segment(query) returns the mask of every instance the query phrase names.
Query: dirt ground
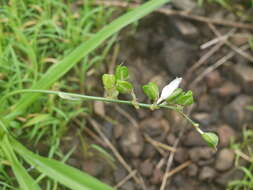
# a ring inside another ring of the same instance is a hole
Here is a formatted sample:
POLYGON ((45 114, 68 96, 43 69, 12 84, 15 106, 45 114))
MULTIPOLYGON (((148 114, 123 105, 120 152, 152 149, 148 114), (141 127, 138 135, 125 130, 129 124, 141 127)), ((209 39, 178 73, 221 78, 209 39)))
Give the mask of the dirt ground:
MULTIPOLYGON (((244 128, 252 128, 252 113, 244 108, 253 103, 253 56, 248 45, 247 38, 252 32, 248 29, 218 25, 177 16, 170 16, 159 13, 154 13, 141 21, 134 36, 126 31, 121 36, 119 53, 117 57, 116 63, 124 62, 129 67, 131 79, 136 87, 136 92, 139 102, 148 102, 140 86, 154 80, 161 88, 175 77, 183 77, 182 89, 192 89, 195 99, 195 105, 185 110, 194 120, 198 122, 203 130, 216 132, 221 137, 217 151, 209 148, 194 129, 176 113, 168 110, 158 110, 154 111, 142 109, 137 110, 130 106, 106 104, 95 102, 94 107, 94 114, 92 118, 87 118, 87 127, 82 134, 87 137, 87 142, 102 145, 116 160, 113 164, 108 157, 100 155, 94 151, 89 152, 89 147, 84 157, 82 151, 74 153, 69 163, 82 169, 111 185, 116 186, 121 190, 135 190, 139 189, 156 190, 160 189, 169 190, 223 190, 229 182, 235 179, 241 179, 244 174, 235 167, 236 154, 231 147, 231 142, 240 142, 242 138, 242 132, 244 128)), ((210 13, 212 19, 222 19, 237 23, 240 19, 223 10, 210 13)), ((81 144, 77 138, 73 143, 62 144, 67 149, 75 144, 81 144)), ((248 162, 239 158, 239 164, 247 166, 248 162)), ((125 99, 130 97, 121 96, 125 99)))

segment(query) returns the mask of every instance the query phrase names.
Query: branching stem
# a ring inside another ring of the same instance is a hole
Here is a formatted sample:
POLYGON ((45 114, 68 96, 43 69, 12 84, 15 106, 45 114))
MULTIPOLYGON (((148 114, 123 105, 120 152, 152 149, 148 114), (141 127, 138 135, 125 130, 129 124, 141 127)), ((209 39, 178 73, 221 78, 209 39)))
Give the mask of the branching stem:
POLYGON ((69 93, 58 91, 47 90, 23 89, 24 90, 20 90, 14 91, 8 94, 0 99, 0 105, 8 98, 11 96, 22 93, 39 93, 52 94, 57 95, 64 99, 73 100, 81 100, 81 99, 90 101, 90 100, 94 101, 98 101, 114 103, 126 104, 131 105, 135 107, 137 106, 139 107, 148 108, 152 110, 160 108, 163 108, 172 110, 176 111, 180 114, 191 123, 196 130, 200 133, 201 133, 197 123, 196 123, 187 116, 181 109, 176 106, 160 104, 161 105, 155 105, 155 108, 153 104, 140 103, 136 101, 136 102, 125 100, 114 99, 103 97, 93 96, 77 94, 73 93, 69 93))

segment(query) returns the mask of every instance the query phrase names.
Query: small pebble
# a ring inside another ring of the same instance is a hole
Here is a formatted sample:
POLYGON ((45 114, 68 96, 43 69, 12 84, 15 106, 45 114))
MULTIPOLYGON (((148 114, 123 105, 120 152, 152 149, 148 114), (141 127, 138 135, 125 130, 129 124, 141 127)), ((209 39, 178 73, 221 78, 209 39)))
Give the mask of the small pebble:
POLYGON ((215 168, 220 171, 225 171, 229 169, 233 166, 235 155, 234 151, 226 148, 224 149, 222 149, 218 154, 215 165, 215 168))
POLYGON ((202 181, 210 180, 214 178, 216 176, 216 172, 213 168, 205 166, 205 167, 202 168, 199 175, 199 179, 202 181))
POLYGON ((152 162, 150 160, 146 160, 140 164, 140 171, 142 175, 148 177, 152 175, 154 166, 152 162))

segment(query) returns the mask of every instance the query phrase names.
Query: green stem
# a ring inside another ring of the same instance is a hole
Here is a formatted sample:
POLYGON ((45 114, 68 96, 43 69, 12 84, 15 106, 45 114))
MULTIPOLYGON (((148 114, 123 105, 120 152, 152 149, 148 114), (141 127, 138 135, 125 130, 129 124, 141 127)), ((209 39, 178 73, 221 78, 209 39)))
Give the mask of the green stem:
MULTIPOLYGON (((135 107, 139 107, 148 108, 153 110, 154 108, 154 104, 149 104, 136 102, 125 100, 114 99, 103 97, 92 96, 86 95, 77 94, 73 93, 69 93, 57 91, 47 90, 36 90, 26 89, 24 90, 20 90, 14 91, 8 94, 0 99, 0 105, 2 105, 3 101, 4 101, 9 97, 17 94, 24 93, 41 93, 52 94, 60 96, 62 98, 72 100, 78 100, 82 99, 87 100, 100 101, 105 102, 116 103, 132 105, 135 107)), ((155 108, 164 108, 177 111, 180 114, 187 120, 191 123, 194 128, 201 134, 204 133, 200 130, 199 125, 199 124, 190 119, 183 111, 176 106, 174 106, 161 104, 159 105, 155 105, 155 108)))
POLYGON ((190 118, 183 112, 179 109, 176 111, 181 114, 186 120, 188 120, 197 131, 198 133, 203 134, 204 132, 199 128, 199 124, 195 122, 190 118))
MULTIPOLYGON (((31 90, 28 89, 24 90, 20 90, 14 91, 8 94, 0 99, 0 105, 9 97, 17 94, 24 93, 41 93, 52 94, 57 95, 63 98, 68 99, 76 100, 80 99, 89 100, 106 102, 133 105, 133 101, 124 100, 114 99, 102 97, 93 96, 77 94, 73 93, 69 93, 57 91, 45 90, 31 90), (68 97, 70 98, 67 98, 68 97)), ((164 105, 156 105, 160 108, 165 108, 173 110, 178 110, 176 106, 164 105)), ((149 104, 136 102, 138 106, 145 108, 151 108, 153 104, 149 104)))

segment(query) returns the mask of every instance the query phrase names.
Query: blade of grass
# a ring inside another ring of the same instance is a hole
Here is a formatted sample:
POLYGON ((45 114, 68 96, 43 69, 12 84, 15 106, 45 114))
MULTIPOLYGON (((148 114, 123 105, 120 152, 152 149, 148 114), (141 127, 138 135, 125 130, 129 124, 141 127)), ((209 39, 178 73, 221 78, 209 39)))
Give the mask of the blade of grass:
POLYGON ((12 142, 15 144, 14 148, 17 153, 22 157, 30 164, 34 166, 37 170, 55 180, 74 190, 113 190, 113 188, 101 182, 95 178, 79 170, 69 166, 61 162, 51 159, 40 156, 33 153, 26 148, 15 140, 13 138, 12 142))
MULTIPOLYGON (((90 39, 79 46, 68 55, 63 60, 49 68, 49 69, 39 81, 32 86, 32 89, 47 89, 56 81, 66 73, 77 63, 84 57, 100 45, 108 38, 117 32, 124 27, 131 23, 136 21, 142 17, 150 13, 164 4, 171 0, 152 0, 135 9, 114 20, 113 22, 106 26, 96 34, 90 39)), ((12 109, 10 113, 6 117, 6 119, 11 119, 22 113, 24 110, 40 96, 40 94, 25 94, 19 101, 12 109)))
POLYGON ((14 152, 11 144, 10 143, 7 135, 6 134, 3 138, 1 143, 1 147, 7 159, 11 162, 11 166, 14 173, 22 190, 40 190, 40 188, 36 182, 27 172, 20 162, 18 161, 14 152))

